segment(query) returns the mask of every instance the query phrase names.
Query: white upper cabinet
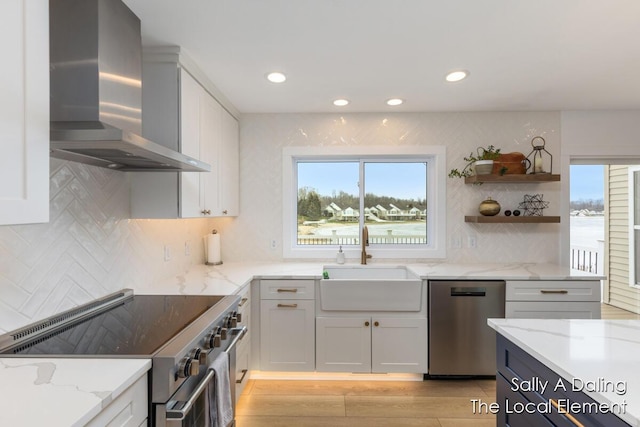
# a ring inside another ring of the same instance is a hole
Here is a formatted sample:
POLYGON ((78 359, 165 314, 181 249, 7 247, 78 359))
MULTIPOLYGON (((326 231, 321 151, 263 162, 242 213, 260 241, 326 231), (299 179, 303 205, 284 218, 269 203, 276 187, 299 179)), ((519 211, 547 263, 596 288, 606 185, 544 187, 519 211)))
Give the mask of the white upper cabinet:
POLYGON ((213 145, 218 144, 216 136, 220 129, 219 118, 219 104, 186 72, 180 69, 180 136, 182 143, 182 152, 198 159, 211 165, 211 171, 203 173, 199 172, 181 172, 180 189, 180 218, 194 218, 211 215, 211 208, 207 206, 207 199, 213 197, 207 193, 217 181, 218 170, 211 149, 213 145))
POLYGON ((222 109, 222 134, 221 149, 219 159, 223 160, 220 164, 220 196, 218 209, 222 216, 237 216, 239 213, 239 125, 237 120, 226 110, 222 109))
POLYGON ((131 214, 133 218, 194 218, 238 215, 239 185, 238 181, 239 161, 238 151, 239 145, 238 122, 211 94, 178 59, 182 56, 153 55, 151 61, 147 55, 143 64, 143 136, 209 164, 211 172, 151 173, 132 173, 131 214))
POLYGON ((6 42, 0 81, 0 143, 3 150, 0 163, 0 224, 18 224, 48 222, 49 218, 49 67, 48 0, 1 0, 0 5, 0 34, 6 42))

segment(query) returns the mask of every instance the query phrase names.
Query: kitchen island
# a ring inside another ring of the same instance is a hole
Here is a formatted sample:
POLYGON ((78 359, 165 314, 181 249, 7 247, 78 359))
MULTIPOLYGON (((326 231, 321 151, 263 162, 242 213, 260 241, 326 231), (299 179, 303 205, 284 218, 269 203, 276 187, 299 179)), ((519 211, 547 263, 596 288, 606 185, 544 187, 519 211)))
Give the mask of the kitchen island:
POLYGON ((557 409, 550 407, 547 403, 564 405, 563 396, 576 406, 572 407, 570 415, 580 421, 594 417, 608 420, 601 425, 640 425, 640 376, 638 366, 640 351, 640 320, 626 320, 489 319, 488 324, 499 334, 498 355, 498 381, 504 381, 502 404, 498 390, 499 419, 508 410, 514 410, 514 402, 518 399, 542 405, 535 407, 534 414, 523 415, 536 417, 544 414, 549 418, 548 409, 557 416, 557 409), (511 401, 509 408, 504 407, 504 395, 511 401), (553 392, 557 392, 558 397, 551 397, 553 392))

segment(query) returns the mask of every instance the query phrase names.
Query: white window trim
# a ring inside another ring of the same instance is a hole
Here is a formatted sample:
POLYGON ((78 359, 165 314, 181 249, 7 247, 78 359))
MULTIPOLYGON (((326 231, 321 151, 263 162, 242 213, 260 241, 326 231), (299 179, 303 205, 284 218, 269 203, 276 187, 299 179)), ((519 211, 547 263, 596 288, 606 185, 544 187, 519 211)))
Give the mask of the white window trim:
MULTIPOLYGON (((289 259, 301 258, 306 259, 319 259, 336 258, 337 246, 330 245, 321 247, 301 246, 295 244, 297 236, 296 218, 297 206, 297 185, 294 167, 297 160, 331 159, 342 160, 370 158, 383 158, 393 160, 416 160, 416 156, 428 158, 430 166, 427 170, 429 186, 427 197, 428 215, 433 219, 427 232, 431 239, 429 244, 416 247, 396 245, 383 248, 371 246, 367 247, 367 253, 372 255, 373 259, 406 259, 427 258, 440 259, 446 257, 446 146, 391 147, 367 146, 365 147, 285 147, 283 151, 283 257, 289 259)), ((360 248, 343 248, 347 260, 360 260, 360 248)))
POLYGON ((634 174, 636 172, 640 172, 640 166, 628 166, 628 195, 629 193, 628 202, 629 203, 628 210, 628 227, 629 231, 628 238, 628 248, 629 258, 628 262, 629 266, 629 285, 634 288, 640 289, 640 284, 637 284, 635 280, 637 268, 640 266, 636 265, 635 242, 635 233, 636 227, 640 228, 639 226, 635 226, 635 196, 636 192, 634 174))

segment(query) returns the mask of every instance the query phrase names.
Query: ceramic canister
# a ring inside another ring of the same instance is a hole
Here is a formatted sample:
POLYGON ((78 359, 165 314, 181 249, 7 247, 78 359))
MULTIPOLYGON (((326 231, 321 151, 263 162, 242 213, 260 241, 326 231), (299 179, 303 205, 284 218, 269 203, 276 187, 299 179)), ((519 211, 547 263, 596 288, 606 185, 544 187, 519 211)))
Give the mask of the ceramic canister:
POLYGON ((500 211, 501 207, 499 203, 489 197, 485 200, 480 203, 479 207, 479 211, 481 215, 488 216, 492 216, 497 215, 500 211))

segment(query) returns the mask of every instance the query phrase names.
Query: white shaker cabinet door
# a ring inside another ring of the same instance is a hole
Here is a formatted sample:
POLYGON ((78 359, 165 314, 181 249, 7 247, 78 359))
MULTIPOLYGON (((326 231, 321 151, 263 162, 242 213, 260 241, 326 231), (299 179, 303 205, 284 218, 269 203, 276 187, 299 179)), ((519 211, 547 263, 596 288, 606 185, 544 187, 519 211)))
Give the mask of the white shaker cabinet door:
POLYGON ((181 70, 181 130, 182 152, 193 157, 197 158, 211 166, 211 172, 183 172, 181 176, 181 208, 180 213, 182 218, 193 218, 218 216, 220 199, 219 194, 219 168, 220 160, 219 155, 222 133, 221 119, 222 115, 222 108, 216 100, 188 73, 181 70))
POLYGON ((260 353, 261 357, 260 368, 266 371, 315 371, 315 306, 313 300, 262 300, 260 310, 260 353))
POLYGON ((201 101, 200 129, 201 141, 201 159, 205 162, 211 165, 211 172, 200 173, 203 194, 204 206, 206 212, 205 216, 219 216, 220 206, 220 196, 219 192, 220 180, 220 166, 221 160, 219 156, 222 126, 221 127, 222 108, 218 102, 203 89, 201 101))
MULTIPOLYGON (((204 91, 198 83, 185 71, 181 69, 180 78, 180 128, 181 152, 192 157, 202 160, 201 145, 201 121, 203 114, 203 105, 204 91)), ((180 218, 198 218, 203 216, 204 206, 204 189, 201 172, 182 172, 180 183, 180 218)))
POLYGON ((317 339, 316 350, 316 371, 333 372, 346 372, 369 373, 371 369, 371 319, 367 317, 344 318, 336 317, 317 317, 316 322, 316 335, 317 339))
POLYGON ((427 318, 384 318, 373 317, 372 322, 372 372, 377 373, 427 373, 427 318))
POLYGON ((220 161, 219 165, 220 169, 219 192, 220 197, 219 210, 215 216, 239 216, 239 125, 237 120, 229 113, 224 109, 222 110, 221 121, 222 135, 219 155, 220 161))
POLYGON ((6 42, 0 81, 0 138, 2 149, 0 161, 0 224, 17 224, 47 222, 49 218, 49 71, 48 0, 1 0, 0 5, 0 34, 6 42))

